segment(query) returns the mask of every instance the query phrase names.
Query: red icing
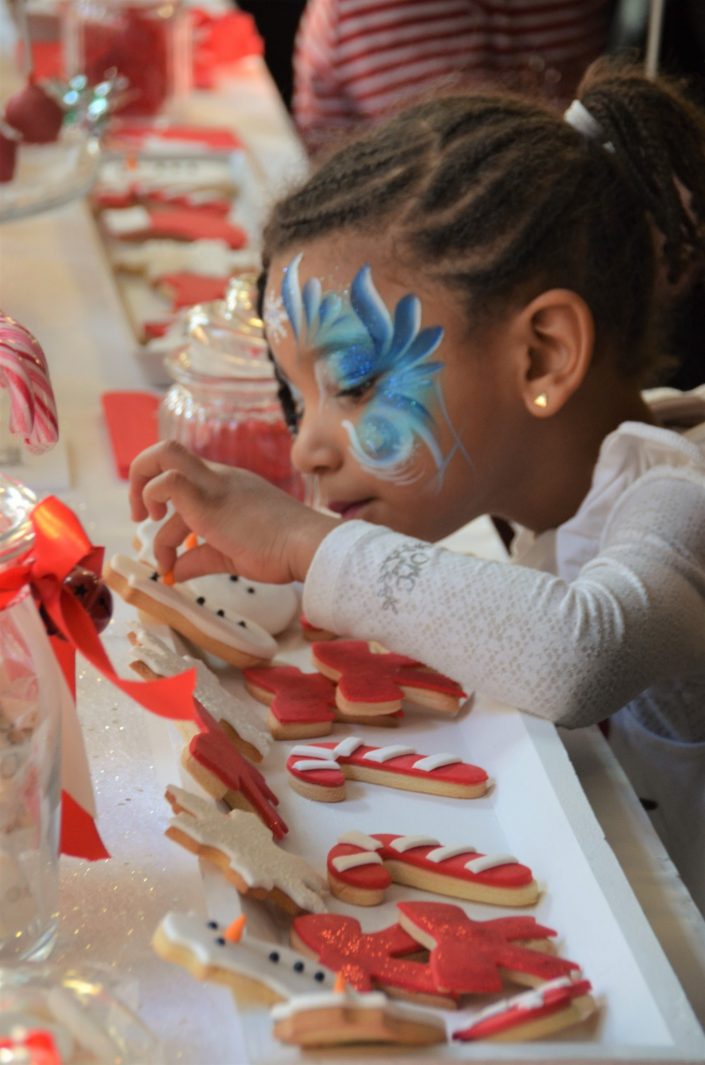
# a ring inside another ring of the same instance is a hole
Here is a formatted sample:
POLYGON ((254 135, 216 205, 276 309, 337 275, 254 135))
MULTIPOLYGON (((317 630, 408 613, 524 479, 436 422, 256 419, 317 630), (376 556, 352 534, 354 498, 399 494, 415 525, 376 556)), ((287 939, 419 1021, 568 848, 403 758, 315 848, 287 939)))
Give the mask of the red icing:
POLYGON ((319 674, 306 673, 293 666, 248 667, 243 673, 248 690, 252 691, 251 685, 263 689, 273 697, 267 702, 273 714, 281 724, 331 722, 335 719, 335 687, 329 680, 319 674))
MULTIPOLYGON (((375 852, 383 860, 390 860, 441 875, 445 875, 471 883, 483 884, 494 888, 517 888, 530 884, 534 877, 530 868, 516 862, 503 864, 479 873, 473 873, 464 867, 467 862, 482 855, 469 849, 466 853, 437 862, 426 861, 426 855, 434 850, 436 846, 422 846, 409 849, 402 853, 391 847, 389 843, 400 837, 395 834, 372 834, 372 838, 383 843, 383 847, 375 852)), ((378 885, 371 873, 382 868, 377 865, 355 867, 342 872, 336 870, 331 864, 333 858, 343 854, 362 853, 364 849, 353 844, 341 843, 331 849, 328 856, 328 868, 332 875, 346 883, 364 888, 376 889, 378 885)))
POLYGON ((155 287, 166 290, 171 300, 171 309, 175 311, 184 307, 189 307, 199 303, 222 299, 225 294, 230 278, 207 276, 186 271, 182 271, 163 275, 155 279, 154 283, 155 287))
POLYGON ((339 640, 334 642, 313 643, 312 650, 314 663, 321 671, 337 680, 340 693, 348 703, 394 703, 399 707, 405 696, 422 702, 424 691, 444 694, 460 701, 465 694, 460 686, 448 677, 426 668, 423 664, 405 656, 393 653, 373 653, 365 640, 339 640))
POLYGON ((157 338, 165 335, 174 322, 173 318, 165 320, 159 320, 147 321, 142 324, 142 332, 146 340, 157 338))
POLYGON ((351 844, 341 843, 331 848, 327 857, 327 870, 332 877, 347 885, 370 891, 384 891, 392 882, 392 877, 383 864, 375 862, 367 865, 356 866, 345 870, 340 870, 335 867, 334 860, 338 857, 362 853, 375 853, 381 856, 382 852, 366 852, 361 848, 351 844))
POLYGON ((533 917, 517 916, 498 918, 486 921, 474 921, 459 906, 445 903, 420 902, 398 903, 398 908, 405 920, 405 927, 411 926, 435 943, 430 955, 430 965, 438 988, 455 995, 467 993, 486 993, 500 990, 502 986, 501 970, 520 972, 544 981, 580 971, 575 963, 525 946, 517 945, 516 941, 544 939, 556 935, 554 931, 537 923, 533 917))
POLYGON ((428 963, 408 960, 403 956, 418 951, 418 944, 397 924, 372 934, 364 934, 357 919, 336 914, 310 914, 295 918, 293 925, 294 931, 305 947, 315 953, 321 963, 336 972, 340 972, 348 983, 359 991, 369 991, 376 987, 392 988, 409 993, 439 996, 439 991, 435 986, 428 963))
POLYGON ((185 193, 141 186, 138 182, 134 182, 122 190, 105 189, 94 192, 92 198, 97 207, 104 209, 121 209, 140 204, 162 204, 178 207, 195 208, 222 216, 228 214, 231 204, 228 199, 214 196, 208 199, 200 199, 192 193, 185 193))
POLYGON ((166 142, 173 141, 192 142, 195 148, 200 145, 216 151, 228 154, 235 149, 242 147, 242 142, 232 130, 222 127, 214 127, 179 125, 159 126, 130 122, 129 124, 111 123, 111 127, 106 139, 107 146, 112 150, 122 148, 141 148, 147 140, 157 139, 166 142))
POLYGON ((243 229, 209 210, 198 207, 147 208, 150 220, 148 226, 130 233, 120 234, 120 239, 127 240, 164 238, 191 241, 202 239, 211 239, 224 240, 232 249, 239 249, 247 245, 247 236, 243 229))
MULTIPOLYGON (((362 744, 350 755, 335 758, 342 767, 350 767, 353 771, 344 775, 355 778, 354 768, 362 767, 387 773, 395 773, 421 780, 432 780, 472 787, 489 781, 485 770, 469 763, 460 762, 429 771, 413 769, 413 764, 426 756, 420 752, 394 757, 383 763, 368 760, 364 757, 367 752, 379 750, 374 746, 362 744)), ((299 760, 309 759, 310 755, 291 755, 286 762, 287 770, 295 777, 308 783, 325 787, 331 787, 324 780, 325 774, 331 775, 333 771, 327 770, 295 770, 294 763, 299 760)), ((336 742, 318 741, 314 744, 308 742, 306 746, 320 748, 322 758, 335 757, 331 753, 336 746, 336 742)))
POLYGON ((217 777, 228 790, 240 792, 260 818, 270 829, 277 838, 282 838, 288 830, 286 823, 274 808, 278 803, 278 798, 268 786, 263 775, 244 757, 230 741, 226 733, 199 701, 194 699, 195 716, 201 731, 192 738, 188 747, 190 755, 207 770, 217 777))
MULTIPOLYGON (((514 1004, 514 1000, 508 1001, 506 1009, 501 1012, 476 1021, 465 1028, 453 1033, 453 1039, 464 1041, 487 1038, 499 1033, 504 1032, 524 1023, 552 1015, 567 1007, 573 999, 590 993, 592 984, 587 980, 575 980, 566 986, 545 989, 542 993, 543 1003, 539 1005, 527 1008, 514 1004)), ((542 991, 537 987, 536 992, 542 991)))

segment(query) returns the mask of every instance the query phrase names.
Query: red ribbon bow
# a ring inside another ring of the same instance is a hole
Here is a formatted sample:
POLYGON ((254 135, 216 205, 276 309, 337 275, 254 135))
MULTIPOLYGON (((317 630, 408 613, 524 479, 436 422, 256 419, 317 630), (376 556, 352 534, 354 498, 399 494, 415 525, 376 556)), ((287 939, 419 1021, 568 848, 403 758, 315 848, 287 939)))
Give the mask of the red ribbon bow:
MULTIPOLYGON (((92 545, 75 514, 55 497, 48 497, 34 507, 31 515, 34 537, 34 546, 12 566, 0 572, 0 609, 7 608, 28 586, 37 604, 44 610, 73 651, 77 650, 100 672, 118 688, 151 712, 165 718, 180 720, 195 720, 193 694, 196 681, 195 668, 178 675, 153 681, 126 680, 118 676, 104 649, 88 612, 64 584, 66 577, 79 564, 100 576, 104 549, 92 545)), ((69 797, 64 807, 61 850, 65 853, 92 858, 109 856, 94 827, 95 839, 91 842, 87 837, 87 826, 78 827, 75 819, 80 816, 81 807, 69 797), (77 830, 67 833, 66 817, 67 811, 77 830)), ((59 641, 51 639, 57 658, 71 687, 72 679, 67 673, 67 656, 59 641)))

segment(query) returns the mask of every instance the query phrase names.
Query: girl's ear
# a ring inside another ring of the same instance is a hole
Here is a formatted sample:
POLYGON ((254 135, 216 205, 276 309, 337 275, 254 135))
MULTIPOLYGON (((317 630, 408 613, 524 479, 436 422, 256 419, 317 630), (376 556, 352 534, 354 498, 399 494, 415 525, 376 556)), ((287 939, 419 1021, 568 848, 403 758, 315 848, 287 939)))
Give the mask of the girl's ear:
POLYGON ((562 408, 582 383, 591 363, 594 341, 594 322, 587 304, 577 293, 566 289, 551 289, 541 294, 524 307, 518 317, 522 351, 521 388, 524 403, 531 414, 537 417, 550 417, 562 408))

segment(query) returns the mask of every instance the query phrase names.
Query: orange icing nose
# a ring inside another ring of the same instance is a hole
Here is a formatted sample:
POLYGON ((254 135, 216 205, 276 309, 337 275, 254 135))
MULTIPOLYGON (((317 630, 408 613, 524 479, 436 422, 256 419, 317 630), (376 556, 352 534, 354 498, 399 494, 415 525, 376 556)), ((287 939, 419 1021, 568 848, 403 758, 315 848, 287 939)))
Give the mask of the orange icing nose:
POLYGON ((239 917, 235 918, 224 932, 224 937, 228 942, 237 943, 241 939, 247 919, 245 915, 240 915, 239 917))
POLYGON ((162 583, 168 586, 172 586, 175 582, 173 571, 170 570, 161 577, 162 583))

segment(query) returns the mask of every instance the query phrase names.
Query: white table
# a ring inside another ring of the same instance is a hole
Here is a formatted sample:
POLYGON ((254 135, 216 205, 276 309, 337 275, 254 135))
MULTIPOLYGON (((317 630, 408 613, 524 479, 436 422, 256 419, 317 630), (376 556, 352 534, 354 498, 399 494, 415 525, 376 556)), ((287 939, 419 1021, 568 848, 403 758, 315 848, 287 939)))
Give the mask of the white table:
MULTIPOLYGON (((203 909, 201 878, 193 858, 163 838, 164 786, 173 779, 174 756, 168 728, 155 721, 84 666, 79 677, 80 711, 92 762, 102 830, 113 861, 90 865, 63 858, 61 930, 55 960, 69 965, 106 965, 127 1000, 139 1001, 140 1016, 165 1040, 167 1061, 195 1065, 237 1065, 246 1059, 240 1044, 237 1017, 227 990, 214 985, 199 985, 178 968, 165 965, 150 950, 148 937, 167 909, 203 909)), ((130 549, 131 531, 124 484, 115 475, 98 398, 104 390, 146 386, 133 354, 134 345, 88 209, 80 202, 45 215, 7 224, 0 229, 0 288, 3 306, 38 335, 49 356, 70 468, 70 486, 59 493, 75 509, 94 543, 106 545, 107 552, 130 549)), ((601 824, 701 1023, 705 1023, 705 925, 682 886, 601 734, 588 730, 566 737, 567 750, 601 824)), ((189 115, 233 124, 247 144, 263 189, 262 202, 302 168, 302 154, 287 117, 260 62, 247 61, 215 95, 193 98, 189 115)), ((119 604, 105 643, 118 666, 124 661, 127 610, 119 604)), ((488 554, 500 550, 486 523, 480 521, 458 536, 458 542, 488 554)))

